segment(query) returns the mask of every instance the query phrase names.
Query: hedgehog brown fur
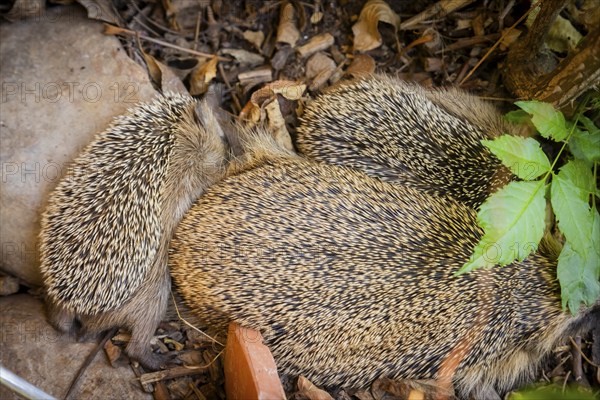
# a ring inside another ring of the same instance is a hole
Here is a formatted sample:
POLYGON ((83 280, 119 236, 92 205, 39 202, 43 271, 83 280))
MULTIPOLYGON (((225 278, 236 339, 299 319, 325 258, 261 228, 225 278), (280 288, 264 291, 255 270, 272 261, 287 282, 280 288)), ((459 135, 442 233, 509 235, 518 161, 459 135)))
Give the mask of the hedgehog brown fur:
POLYGON ((281 372, 306 375, 316 385, 362 387, 381 376, 437 386, 441 393, 454 392, 459 396, 492 399, 532 376, 541 358, 564 336, 599 314, 598 304, 574 317, 562 310, 555 261, 533 253, 525 261, 457 277, 452 276, 467 259, 482 233, 476 222, 475 210, 447 196, 426 194, 408 185, 385 183, 352 169, 309 161, 286 154, 265 134, 257 134, 250 141, 247 164, 208 190, 182 220, 172 240, 170 266, 178 291, 199 319, 224 331, 229 320, 261 330, 281 372), (253 159, 252 147, 260 149, 253 159))
POLYGON ((130 328, 132 337, 126 349, 127 353, 150 369, 157 369, 163 364, 164 358, 150 352, 149 341, 165 312, 170 290, 170 279, 167 267, 168 243, 177 224, 194 200, 223 175, 228 150, 220 127, 207 104, 199 104, 189 96, 167 95, 151 103, 138 106, 115 120, 109 128, 96 136, 71 165, 69 174, 63 178, 51 195, 42 218, 41 240, 41 268, 48 299, 50 321, 61 331, 74 330, 76 320, 82 325, 80 333, 96 333, 116 326, 130 328))
POLYGON ((487 196, 514 178, 493 154, 480 143, 480 139, 492 139, 504 133, 517 134, 517 127, 505 121, 495 108, 476 97, 457 89, 429 89, 385 75, 374 75, 340 83, 329 89, 308 104, 300 120, 296 141, 299 151, 314 160, 352 167, 385 181, 408 185, 435 195, 446 194, 473 207, 479 206, 487 196))

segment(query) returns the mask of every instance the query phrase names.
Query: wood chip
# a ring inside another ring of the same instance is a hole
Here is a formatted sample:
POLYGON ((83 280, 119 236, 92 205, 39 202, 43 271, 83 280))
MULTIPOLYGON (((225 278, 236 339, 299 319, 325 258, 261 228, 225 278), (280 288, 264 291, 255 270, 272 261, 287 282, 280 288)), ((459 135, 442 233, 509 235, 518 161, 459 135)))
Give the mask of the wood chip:
POLYGON ((296 25, 296 13, 294 7, 291 3, 285 2, 281 6, 279 26, 278 25, 277 34, 276 41, 280 43, 286 43, 293 47, 294 47, 300 36, 300 33, 296 25))
POLYGON ((325 33, 313 37, 310 41, 303 45, 297 48, 298 55, 303 58, 307 57, 317 52, 325 50, 332 46, 334 43, 334 37, 329 33, 325 33))
POLYGON ((270 67, 266 66, 265 67, 241 73, 238 75, 238 79, 242 85, 245 85, 251 83, 255 84, 260 83, 268 82, 272 81, 272 72, 270 67))
POLYGON ((209 367, 205 366, 200 366, 198 367, 176 367, 169 369, 159 371, 150 373, 143 374, 139 377, 140 379, 140 383, 144 386, 156 382, 163 380, 179 377, 193 375, 202 373, 209 367))
POLYGON ((243 35, 244 39, 253 44, 256 49, 260 50, 263 42, 264 40, 264 33, 261 31, 255 31, 247 30, 243 32, 243 35))

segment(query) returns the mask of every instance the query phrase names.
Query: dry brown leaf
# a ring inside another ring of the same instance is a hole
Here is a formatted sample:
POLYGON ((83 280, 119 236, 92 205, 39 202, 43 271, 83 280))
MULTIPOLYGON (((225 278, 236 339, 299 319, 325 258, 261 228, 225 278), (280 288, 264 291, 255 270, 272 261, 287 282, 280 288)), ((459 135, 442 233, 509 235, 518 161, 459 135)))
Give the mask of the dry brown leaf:
POLYGON ((263 42, 264 40, 264 33, 261 31, 255 31, 247 30, 243 32, 243 35, 244 39, 254 45, 256 49, 260 50, 263 42))
POLYGON ((300 33, 296 25, 296 12, 294 6, 290 3, 286 2, 281 5, 279 27, 278 25, 276 41, 282 43, 286 43, 293 47, 294 47, 296 43, 300 36, 300 33))
POLYGON ((309 88, 312 91, 316 90, 323 86, 335 71, 336 69, 336 65, 334 61, 322 52, 318 52, 311 57, 307 62, 306 67, 306 77, 313 80, 309 88))
POLYGON ((243 120, 252 125, 265 120, 268 116, 265 110, 270 103, 275 103, 278 107, 277 94, 288 100, 299 100, 306 89, 306 85, 292 81, 279 80, 268 84, 253 93, 250 100, 241 111, 239 117, 243 120))
POLYGON ((294 150, 290 135, 286 127, 285 121, 280 108, 279 103, 276 99, 265 106, 265 109, 268 120, 268 129, 277 143, 288 150, 293 152, 294 150))
POLYGON ((319 23, 322 19, 324 15, 322 12, 318 11, 317 11, 313 13, 310 18, 310 22, 313 24, 315 24, 319 23))
POLYGON ((114 24, 119 24, 120 18, 117 13, 114 7, 112 2, 109 0, 78 0, 78 2, 86 9, 88 18, 103 21, 114 24))
POLYGON ((209 82, 216 77, 216 73, 218 60, 216 56, 206 62, 199 65, 192 73, 190 77, 190 94, 195 95, 200 95, 204 94, 208 90, 209 82))
POLYGON ((378 22, 390 23, 394 28, 395 33, 400 25, 400 18, 389 6, 384 0, 369 0, 365 5, 361 11, 358 21, 353 25, 352 29, 354 36, 354 49, 360 51, 369 51, 382 45, 382 39, 378 29, 378 22))
POLYGON ((301 375, 298 379, 298 388, 299 392, 310 400, 333 400, 333 397, 323 390, 318 388, 313 384, 306 378, 301 375))
POLYGON ((251 66, 251 67, 263 64, 264 62, 264 58, 258 54, 250 52, 246 50, 240 49, 222 49, 221 53, 233 56, 236 60, 236 61, 242 65, 251 66))
POLYGON ((499 46, 502 51, 504 51, 512 45, 518 38, 521 34, 523 32, 519 31, 521 30, 515 29, 506 28, 502 31, 503 35, 501 38, 501 42, 499 46), (506 33, 506 35, 503 34, 506 33))
POLYGON ((143 51, 140 47, 143 56, 147 66, 149 74, 154 83, 160 87, 163 92, 167 91, 177 93, 188 94, 188 92, 181 80, 170 68, 157 60, 151 55, 143 51))
POLYGON ((122 352, 121 351, 120 347, 113 344, 111 340, 107 340, 104 346, 104 349, 109 361, 112 367, 113 366, 114 366, 116 362, 120 357, 122 352))
POLYGON ((366 54, 357 54, 351 64, 347 69, 346 74, 354 77, 358 77, 362 76, 369 75, 375 72, 376 64, 373 58, 366 54))

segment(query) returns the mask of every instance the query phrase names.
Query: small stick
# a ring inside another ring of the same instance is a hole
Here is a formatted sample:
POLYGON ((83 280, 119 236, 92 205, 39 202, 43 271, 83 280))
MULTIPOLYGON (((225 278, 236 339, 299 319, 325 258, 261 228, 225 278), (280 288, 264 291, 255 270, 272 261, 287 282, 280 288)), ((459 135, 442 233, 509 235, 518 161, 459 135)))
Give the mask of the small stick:
POLYGON ((491 48, 485 54, 467 75, 465 78, 463 78, 459 84, 460 87, 479 67, 487 58, 499 45, 506 36, 519 24, 530 14, 532 10, 536 8, 542 0, 538 0, 535 4, 531 6, 529 10, 514 23, 511 27, 507 29, 491 48))
POLYGON ((109 24, 105 23, 105 29, 104 33, 108 35, 119 35, 123 34, 132 36, 137 35, 140 39, 160 45, 166 47, 175 49, 180 51, 186 53, 202 57, 217 57, 218 60, 227 62, 232 61, 231 59, 207 53, 197 51, 172 44, 167 42, 142 35, 135 31, 117 27, 109 24))
POLYGON ((219 71, 224 82, 231 94, 234 103, 235 111, 236 116, 241 110, 242 109, 240 101, 237 95, 233 89, 227 77, 226 77, 224 69, 222 64, 218 64, 219 71))
MULTIPOLYGON (((198 366, 190 367, 176 367, 166 370, 157 371, 155 372, 142 374, 139 379, 142 385, 145 385, 164 380, 193 375, 201 373, 208 369, 209 365, 198 366)), ((217 355, 215 359, 219 357, 222 352, 217 355)))
POLYGON ((107 332, 100 342, 92 352, 87 356, 74 379, 73 380, 65 396, 65 400, 68 400, 72 394, 78 383, 78 382, 83 375, 85 371, 89 366, 99 352, 101 348, 103 348, 107 341, 115 335, 118 329, 114 328, 107 332))

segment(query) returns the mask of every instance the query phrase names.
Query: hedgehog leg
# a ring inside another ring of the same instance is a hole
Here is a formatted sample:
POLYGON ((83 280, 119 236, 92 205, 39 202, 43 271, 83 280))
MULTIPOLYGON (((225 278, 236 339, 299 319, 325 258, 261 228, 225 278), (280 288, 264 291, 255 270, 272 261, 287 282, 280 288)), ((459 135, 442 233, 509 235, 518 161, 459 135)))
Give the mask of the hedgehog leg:
POLYGON ((163 368, 174 357, 168 354, 164 355, 152 353, 150 343, 160 322, 165 317, 170 291, 170 276, 166 264, 166 251, 163 256, 157 257, 157 263, 153 266, 151 274, 138 293, 119 313, 127 316, 127 324, 131 331, 131 339, 126 348, 126 354, 141 363, 146 369, 157 370, 163 368))
POLYGON ((51 301, 47 301, 46 305, 47 311, 47 315, 49 323, 58 331, 64 333, 75 333, 79 330, 81 326, 74 313, 59 305, 51 301))

